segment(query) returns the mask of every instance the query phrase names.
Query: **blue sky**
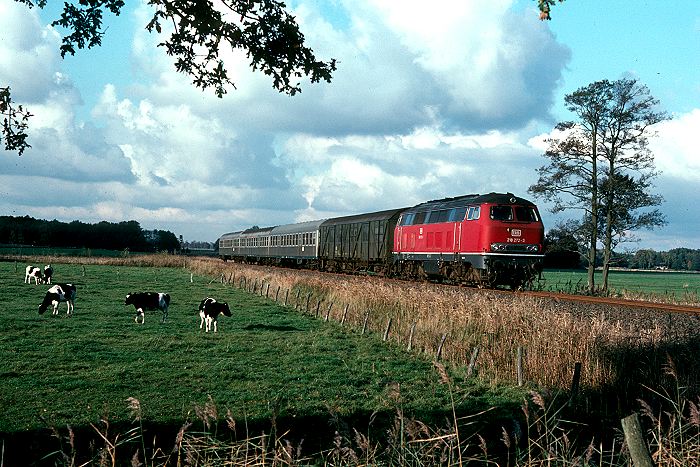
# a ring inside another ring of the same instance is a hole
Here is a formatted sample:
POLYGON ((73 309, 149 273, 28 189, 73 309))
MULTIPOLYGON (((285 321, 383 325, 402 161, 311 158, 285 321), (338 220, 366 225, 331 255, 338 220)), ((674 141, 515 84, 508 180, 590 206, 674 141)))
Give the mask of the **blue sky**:
MULTIPOLYGON (((331 84, 302 83, 303 93, 293 97, 277 94, 265 75, 251 73, 240 53, 227 53, 226 60, 238 88, 220 99, 192 87, 186 77, 175 72, 170 59, 156 45, 158 37, 144 32, 150 10, 143 2, 131 2, 119 18, 107 18, 103 46, 60 60, 60 32, 48 26, 56 10, 32 11, 12 0, 0 0, 0 83, 10 83, 16 100, 32 108, 31 148, 21 157, 8 153, 0 156, 0 214, 85 222, 136 220, 146 229, 168 229, 188 240, 214 240, 222 233, 255 225, 271 225, 399 207, 441 197, 480 192, 509 191, 528 198, 527 188, 536 181, 536 169, 545 163, 543 142, 557 122, 571 118, 563 107, 563 96, 596 80, 632 77, 646 85, 673 119, 658 126, 651 145, 660 172, 655 189, 667 200, 662 207, 669 221, 664 228, 636 233, 640 241, 622 247, 664 250, 676 247, 700 248, 700 215, 694 207, 700 175, 698 131, 700 115, 700 3, 696 1, 567 0, 553 9, 551 22, 539 22, 535 0, 435 0, 427 10, 423 1, 359 0, 295 0, 288 3, 318 58, 337 58, 340 64, 331 84)), ((549 213, 547 204, 537 200, 549 228, 566 217, 549 213)))

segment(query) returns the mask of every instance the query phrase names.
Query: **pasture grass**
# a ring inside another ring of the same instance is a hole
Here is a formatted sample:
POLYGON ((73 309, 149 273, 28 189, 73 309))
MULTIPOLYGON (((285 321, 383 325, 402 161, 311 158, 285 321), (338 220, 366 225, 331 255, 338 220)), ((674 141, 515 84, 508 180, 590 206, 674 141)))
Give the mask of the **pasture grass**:
POLYGON ((516 407, 523 392, 471 382, 447 388, 430 358, 407 353, 375 336, 364 336, 265 299, 179 267, 149 267, 55 264, 54 282, 72 282, 78 287, 74 315, 67 317, 62 303, 57 316, 38 314, 38 306, 49 285, 23 284, 24 264, 0 263, 0 376, 0 432, 10 433, 56 426, 85 426, 103 419, 115 422, 130 422, 129 398, 137 399, 143 409, 144 421, 177 426, 194 417, 194 410, 211 400, 221 411, 229 411, 235 419, 252 422, 279 417, 339 417, 391 413, 400 405, 403 411, 427 418, 449 414, 455 406, 462 413, 474 413, 489 407, 516 407), (144 325, 134 323, 134 309, 123 304, 126 293, 147 290, 169 292, 172 299, 168 320, 163 325, 160 312, 147 312, 144 325), (220 317, 218 333, 205 333, 199 329, 198 303, 207 295, 229 303, 233 317, 220 317))
MULTIPOLYGON (((644 271, 611 270, 609 277, 609 286, 610 294, 627 298, 674 303, 693 304, 700 305, 700 273, 690 272, 644 271)), ((539 286, 542 290, 559 291, 569 293, 579 293, 586 290, 587 274, 586 270, 545 270, 542 275, 543 280, 540 281, 539 286)), ((596 271, 595 280, 599 287, 602 283, 602 271, 596 271)))

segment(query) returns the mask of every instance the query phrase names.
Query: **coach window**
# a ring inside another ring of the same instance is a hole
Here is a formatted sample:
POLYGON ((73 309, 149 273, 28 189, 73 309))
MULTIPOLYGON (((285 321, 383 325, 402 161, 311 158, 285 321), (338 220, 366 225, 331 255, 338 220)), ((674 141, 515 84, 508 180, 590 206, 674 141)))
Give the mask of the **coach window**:
POLYGON ((413 220, 412 225, 423 224, 425 220, 427 212, 418 212, 420 213, 416 213, 413 220))
POLYGON ((510 206, 497 205, 499 206, 492 206, 490 212, 490 218, 494 220, 503 221, 513 221, 513 213, 510 206))

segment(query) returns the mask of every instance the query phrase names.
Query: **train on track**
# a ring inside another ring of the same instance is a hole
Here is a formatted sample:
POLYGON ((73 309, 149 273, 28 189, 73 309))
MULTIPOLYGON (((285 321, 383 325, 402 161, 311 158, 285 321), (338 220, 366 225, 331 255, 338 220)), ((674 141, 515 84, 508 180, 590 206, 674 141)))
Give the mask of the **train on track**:
POLYGON ((467 195, 430 201, 410 207, 264 228, 255 228, 223 234, 218 241, 219 255, 222 259, 248 263, 313 269, 334 272, 375 274, 412 280, 435 279, 452 283, 490 287, 507 286, 514 289, 528 286, 542 272, 544 229, 536 204, 509 193, 488 193, 467 195))

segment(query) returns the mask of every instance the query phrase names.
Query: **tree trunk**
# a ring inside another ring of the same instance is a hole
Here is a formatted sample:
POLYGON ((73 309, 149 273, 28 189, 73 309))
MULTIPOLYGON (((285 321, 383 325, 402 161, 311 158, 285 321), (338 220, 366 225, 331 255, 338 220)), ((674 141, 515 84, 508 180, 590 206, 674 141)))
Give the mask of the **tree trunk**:
POLYGON ((593 295, 595 291, 595 273, 597 246, 598 228, 598 193, 597 170, 597 126, 594 125, 592 131, 592 154, 591 177, 591 227, 589 240, 588 269, 588 294, 593 295))

